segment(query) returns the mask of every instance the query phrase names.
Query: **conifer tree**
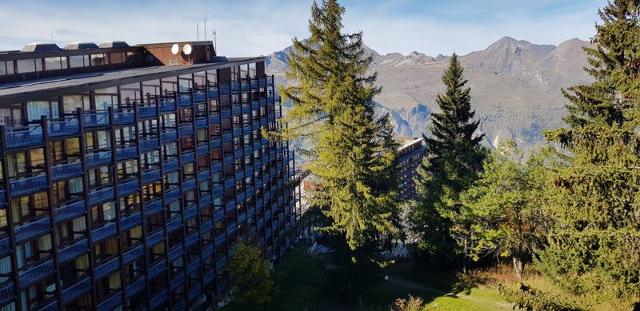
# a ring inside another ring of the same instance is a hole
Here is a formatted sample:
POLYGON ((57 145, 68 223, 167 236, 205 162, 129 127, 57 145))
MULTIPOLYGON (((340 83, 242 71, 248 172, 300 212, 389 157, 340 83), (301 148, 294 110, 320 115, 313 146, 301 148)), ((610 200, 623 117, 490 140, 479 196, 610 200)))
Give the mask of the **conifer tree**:
POLYGON ((306 40, 293 39, 293 49, 289 56, 289 68, 285 75, 294 85, 280 88, 283 99, 292 102, 292 107, 283 119, 290 127, 281 133, 268 133, 283 139, 306 137, 313 142, 312 148, 306 154, 311 160, 310 171, 320 179, 321 190, 312 194, 311 204, 324 209, 331 222, 325 229, 343 236, 352 251, 390 232, 395 232, 394 222, 396 190, 393 169, 396 151, 389 126, 388 117, 375 118, 373 97, 381 91, 374 84, 377 75, 367 73, 373 57, 366 56, 361 33, 342 34, 342 16, 346 10, 335 0, 326 0, 320 5, 313 3, 311 19, 309 23, 310 38, 306 40))
POLYGON ((456 242, 451 240, 450 229, 453 222, 460 221, 460 194, 476 180, 486 153, 480 143, 484 135, 474 135, 480 123, 473 120, 475 113, 471 108, 470 88, 466 87, 467 82, 463 76, 463 68, 455 53, 451 58, 449 66, 443 75, 442 80, 446 87, 445 92, 439 95, 436 100, 441 112, 432 114, 431 137, 425 137, 427 150, 423 160, 418 170, 420 176, 416 181, 417 191, 420 196, 420 201, 411 215, 414 231, 422 236, 420 245, 428 254, 450 256, 456 242))
POLYGON ((640 3, 636 0, 614 0, 599 11, 603 23, 596 26, 597 33, 593 40, 595 47, 586 49, 591 67, 586 70, 596 79, 592 84, 575 86, 565 91, 566 96, 570 101, 566 122, 570 127, 547 133, 548 139, 563 143, 573 156, 570 166, 558 173, 555 183, 561 193, 551 212, 556 223, 549 231, 547 248, 539 253, 539 265, 541 269, 561 284, 579 293, 596 292, 604 297, 611 294, 627 297, 633 297, 640 302, 640 215, 640 112, 640 3))

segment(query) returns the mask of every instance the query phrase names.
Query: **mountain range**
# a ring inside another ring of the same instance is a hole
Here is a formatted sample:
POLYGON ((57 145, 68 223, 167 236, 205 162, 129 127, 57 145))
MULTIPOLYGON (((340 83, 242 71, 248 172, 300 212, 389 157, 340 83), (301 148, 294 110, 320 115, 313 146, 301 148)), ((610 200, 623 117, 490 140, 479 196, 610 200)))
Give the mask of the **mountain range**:
MULTIPOLYGON (((535 44, 505 36, 485 49, 460 56, 471 91, 472 107, 481 123, 479 131, 485 135, 487 145, 495 146, 501 141, 512 139, 525 148, 536 146, 544 141, 542 131, 562 126, 567 100, 562 96, 561 89, 578 84, 587 83, 592 80, 584 70, 588 63, 583 47, 590 46, 589 42, 576 39, 567 40, 557 46, 535 44)), ((428 133, 428 125, 431 112, 438 111, 436 96, 445 89, 440 77, 448 65, 450 57, 441 55, 433 57, 417 52, 407 54, 393 53, 382 55, 367 47, 374 60, 370 70, 378 73, 377 83, 383 90, 375 99, 380 113, 387 112, 392 115, 397 136, 414 137, 428 133)), ((267 73, 275 75, 278 83, 287 83, 284 76, 290 47, 267 56, 267 73)))

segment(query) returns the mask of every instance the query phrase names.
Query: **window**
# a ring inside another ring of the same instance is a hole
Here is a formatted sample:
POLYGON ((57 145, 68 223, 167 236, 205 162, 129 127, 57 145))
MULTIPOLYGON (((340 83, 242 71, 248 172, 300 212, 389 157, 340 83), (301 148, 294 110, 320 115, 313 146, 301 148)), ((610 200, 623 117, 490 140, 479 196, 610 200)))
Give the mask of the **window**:
POLYGON ((67 69, 67 58, 65 57, 48 57, 50 58, 45 58, 45 70, 47 71, 56 70, 67 69))
POLYGON ((84 237, 86 230, 86 221, 84 216, 76 218, 71 221, 64 222, 56 225, 58 232, 58 237, 57 245, 63 245, 68 244, 80 238, 84 237))
POLYGON ((210 70, 212 71, 207 71, 207 82, 209 86, 209 87, 216 86, 217 86, 218 83, 217 70, 210 70))
POLYGON ((69 67, 72 68, 79 68, 91 65, 90 64, 89 55, 76 55, 74 56, 69 56, 69 67))
POLYGON ((114 237, 104 241, 94 244, 93 249, 94 256, 97 264, 101 263, 119 254, 118 245, 118 239, 114 237))
POLYGON ((33 101, 26 103, 27 113, 27 117, 29 121, 39 121, 43 115, 48 119, 55 119, 59 118, 59 105, 57 101, 33 101))
POLYGON ((115 206, 113 202, 109 202, 101 205, 95 206, 91 209, 92 224, 94 228, 103 226, 105 224, 110 222, 114 222, 116 219, 116 211, 115 206))
POLYGON ((2 61, 0 61, 0 76, 5 75, 7 75, 6 64, 6 62, 2 61))
POLYGON ((17 68, 18 73, 31 73, 36 71, 35 63, 35 59, 25 59, 21 60, 17 60, 17 68))
POLYGON ((18 269, 22 269, 28 266, 46 258, 50 257, 50 252, 52 248, 52 243, 51 236, 52 235, 48 234, 37 239, 29 241, 25 243, 17 245, 16 250, 16 258, 18 269))

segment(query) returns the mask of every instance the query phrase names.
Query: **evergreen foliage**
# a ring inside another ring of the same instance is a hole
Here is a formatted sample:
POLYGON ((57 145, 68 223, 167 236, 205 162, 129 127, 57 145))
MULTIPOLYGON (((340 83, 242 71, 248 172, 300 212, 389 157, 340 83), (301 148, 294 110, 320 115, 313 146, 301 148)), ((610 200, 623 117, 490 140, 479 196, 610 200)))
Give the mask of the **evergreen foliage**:
POLYGON ((411 215, 413 229, 420 237, 420 247, 430 256, 451 258, 455 242, 451 240, 450 229, 454 223, 464 226, 464 213, 461 209, 460 194, 474 182, 481 170, 486 151, 480 144, 484 135, 475 135, 479 122, 473 120, 475 112, 471 110, 470 88, 466 87, 467 82, 463 76, 463 69, 455 53, 451 58, 449 67, 445 72, 442 79, 446 87, 446 91, 438 96, 436 100, 440 108, 440 112, 432 114, 432 123, 430 127, 433 137, 425 137, 427 152, 418 170, 420 176, 416 181, 417 191, 420 196, 420 201, 411 215))
POLYGON ((240 304, 253 306, 266 304, 271 301, 274 289, 273 281, 270 270, 270 262, 264 258, 259 248, 240 242, 236 244, 235 253, 231 259, 226 269, 234 286, 234 301, 240 304))
POLYGON ((396 184, 393 170, 397 145, 393 140, 389 117, 375 118, 373 98, 381 90, 374 86, 376 75, 369 75, 368 70, 372 60, 371 56, 366 56, 361 33, 342 34, 342 16, 346 10, 335 0, 326 0, 320 5, 312 4, 312 16, 309 22, 310 39, 304 40, 293 39, 293 50, 289 56, 289 69, 286 74, 288 79, 295 82, 294 86, 282 87, 280 91, 284 99, 294 104, 282 120, 290 125, 280 133, 269 133, 282 139, 308 137, 313 143, 313 148, 304 153, 311 159, 310 172, 320 178, 321 190, 312 194, 312 204, 325 209, 332 222, 324 230, 344 236, 349 246, 353 250, 382 235, 395 232, 396 184))
POLYGON ((539 252, 539 267, 556 281, 578 293, 597 292, 604 297, 619 296, 634 297, 640 301, 640 107, 640 5, 638 0, 615 0, 599 11, 602 21, 594 38, 595 48, 586 49, 592 67, 586 70, 596 79, 592 84, 575 86, 565 91, 565 95, 572 102, 568 106, 569 115, 566 119, 569 128, 547 133, 548 139, 563 143, 572 154, 572 163, 557 174, 555 182, 559 195, 550 212, 555 223, 549 231, 546 248, 539 252))

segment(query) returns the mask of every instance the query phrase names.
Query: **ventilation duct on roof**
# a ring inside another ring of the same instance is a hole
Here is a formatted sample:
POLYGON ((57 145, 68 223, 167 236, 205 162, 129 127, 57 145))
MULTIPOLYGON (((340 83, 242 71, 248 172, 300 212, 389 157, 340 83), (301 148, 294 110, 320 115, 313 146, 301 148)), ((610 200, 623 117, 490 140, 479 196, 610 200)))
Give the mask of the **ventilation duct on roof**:
POLYGON ((30 43, 25 46, 21 51, 22 52, 54 52, 62 50, 55 44, 53 43, 30 43))
POLYGON ((99 45, 100 48, 126 48, 131 47, 124 41, 106 41, 108 42, 104 42, 99 45))
POLYGON ((64 49, 67 50, 78 50, 91 49, 95 49, 99 47, 94 43, 92 42, 71 42, 66 45, 64 49))

